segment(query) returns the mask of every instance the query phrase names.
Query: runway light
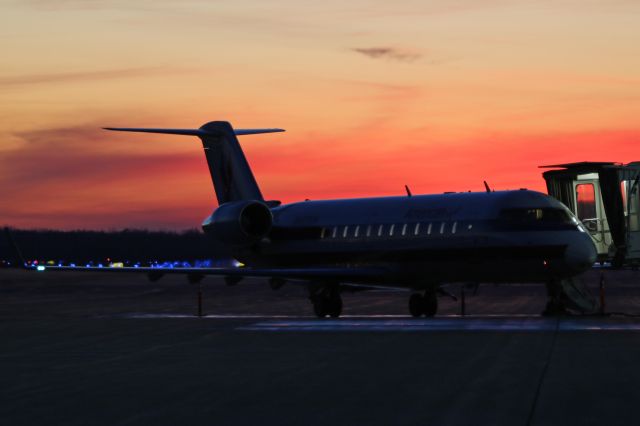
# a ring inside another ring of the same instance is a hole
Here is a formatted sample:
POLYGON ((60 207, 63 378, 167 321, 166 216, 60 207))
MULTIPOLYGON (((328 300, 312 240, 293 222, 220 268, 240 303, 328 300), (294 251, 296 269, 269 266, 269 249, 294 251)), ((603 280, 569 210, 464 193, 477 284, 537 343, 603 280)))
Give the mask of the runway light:
POLYGON ((36 269, 36 270, 41 272, 44 271, 45 271, 45 266, 41 265, 38 265, 36 269))

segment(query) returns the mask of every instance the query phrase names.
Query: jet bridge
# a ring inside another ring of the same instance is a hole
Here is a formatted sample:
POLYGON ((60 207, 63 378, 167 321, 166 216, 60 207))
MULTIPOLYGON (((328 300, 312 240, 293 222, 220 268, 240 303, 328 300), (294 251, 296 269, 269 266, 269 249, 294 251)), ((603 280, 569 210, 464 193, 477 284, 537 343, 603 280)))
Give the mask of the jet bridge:
POLYGON ((549 194, 564 203, 582 222, 590 234, 597 248, 599 262, 610 262, 615 267, 640 264, 640 199, 639 195, 640 161, 627 164, 608 162, 579 162, 540 167, 558 169, 543 172, 549 194))

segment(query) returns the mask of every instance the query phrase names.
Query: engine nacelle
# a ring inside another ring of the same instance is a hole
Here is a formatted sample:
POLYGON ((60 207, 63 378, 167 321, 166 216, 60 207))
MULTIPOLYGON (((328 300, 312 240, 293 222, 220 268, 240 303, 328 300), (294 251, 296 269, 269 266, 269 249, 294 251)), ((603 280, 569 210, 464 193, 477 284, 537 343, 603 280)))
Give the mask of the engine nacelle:
POLYGON ((242 201, 234 201, 222 204, 212 214, 203 224, 203 228, 205 232, 210 234, 215 238, 230 245, 244 245, 251 244, 261 239, 267 235, 272 227, 273 219, 271 211, 263 202, 252 200, 244 200, 242 201))

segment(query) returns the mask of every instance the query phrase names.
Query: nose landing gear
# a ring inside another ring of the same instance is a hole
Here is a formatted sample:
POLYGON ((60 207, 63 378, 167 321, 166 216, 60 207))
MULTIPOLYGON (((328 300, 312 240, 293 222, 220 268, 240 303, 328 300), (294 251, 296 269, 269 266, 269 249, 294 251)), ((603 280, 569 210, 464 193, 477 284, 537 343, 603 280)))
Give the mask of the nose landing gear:
POLYGON ((427 317, 433 317, 437 312, 438 308, 438 304, 437 295, 435 291, 426 291, 424 295, 417 293, 412 294, 409 300, 409 311, 412 316, 417 318, 423 315, 427 317))

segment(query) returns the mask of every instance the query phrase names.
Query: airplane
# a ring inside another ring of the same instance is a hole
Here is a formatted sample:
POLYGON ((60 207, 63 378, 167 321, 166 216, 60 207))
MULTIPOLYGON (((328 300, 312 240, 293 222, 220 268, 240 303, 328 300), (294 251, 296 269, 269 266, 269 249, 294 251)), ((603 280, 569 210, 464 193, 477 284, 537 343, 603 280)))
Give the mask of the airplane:
POLYGON ((434 316, 438 309, 438 295, 443 293, 442 286, 449 283, 546 283, 548 295, 546 313, 559 313, 565 309, 561 284, 592 267, 596 259, 596 249, 586 229, 567 207, 550 196, 527 189, 496 191, 474 192, 413 195, 408 188, 406 196, 305 201, 286 204, 273 200, 265 200, 236 136, 280 132, 284 129, 235 129, 227 121, 212 121, 196 129, 134 128, 109 127, 104 130, 194 136, 201 139, 219 206, 203 221, 202 228, 215 244, 222 245, 229 255, 247 266, 236 268, 107 268, 60 266, 39 266, 40 270, 73 270, 147 273, 152 281, 170 273, 186 274, 190 282, 198 282, 208 275, 223 276, 231 285, 246 277, 266 277, 275 290, 288 281, 306 284, 315 315, 320 318, 341 316, 343 306, 341 291, 382 288, 410 289, 409 312, 413 317, 434 316))

